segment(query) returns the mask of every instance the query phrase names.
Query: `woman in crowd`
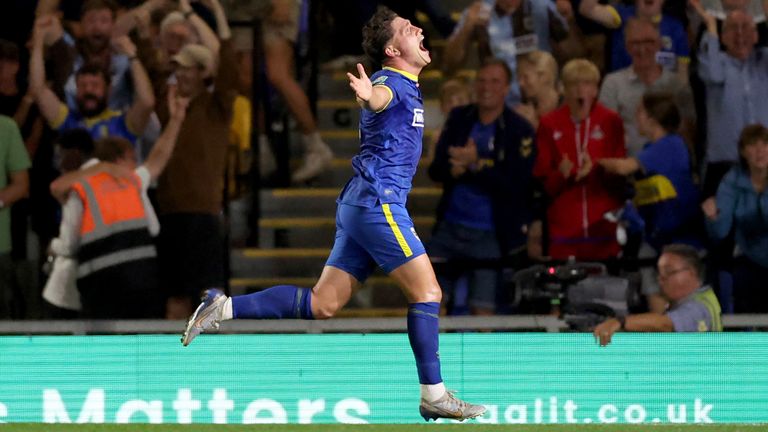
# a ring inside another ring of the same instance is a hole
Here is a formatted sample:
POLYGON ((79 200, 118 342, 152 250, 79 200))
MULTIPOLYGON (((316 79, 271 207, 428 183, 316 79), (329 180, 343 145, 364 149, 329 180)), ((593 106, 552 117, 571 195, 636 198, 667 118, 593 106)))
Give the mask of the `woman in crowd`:
POLYGON ((743 129, 739 142, 740 164, 729 171, 720 184, 715 197, 709 198, 701 206, 707 218, 707 230, 712 241, 724 240, 730 233, 734 231, 737 251, 733 272, 734 302, 734 313, 768 313, 768 290, 765 285, 768 278, 768 196, 765 192, 768 182, 768 129, 760 124, 754 124, 743 129))
POLYGON ((697 204, 699 200, 699 191, 694 182, 691 167, 691 159, 688 147, 682 137, 677 133, 681 120, 680 113, 671 95, 663 94, 645 93, 636 114, 636 120, 640 134, 651 140, 636 157, 600 160, 599 164, 608 172, 621 175, 636 175, 634 203, 638 208, 645 223, 645 239, 657 252, 667 244, 682 243, 700 247, 701 219, 697 204))
POLYGON ((537 50, 518 57, 517 79, 522 93, 522 103, 515 106, 515 111, 529 121, 534 128, 538 127, 540 117, 559 107, 563 100, 559 87, 557 74, 558 66, 554 57, 548 52, 537 50))

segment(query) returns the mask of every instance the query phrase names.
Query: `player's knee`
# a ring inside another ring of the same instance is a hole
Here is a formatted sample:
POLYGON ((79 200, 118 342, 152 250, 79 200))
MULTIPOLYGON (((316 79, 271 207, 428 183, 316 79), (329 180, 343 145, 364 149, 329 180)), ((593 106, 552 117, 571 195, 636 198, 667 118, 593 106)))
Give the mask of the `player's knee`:
POLYGON ((323 301, 313 304, 313 312, 314 318, 319 320, 332 318, 337 313, 341 306, 337 302, 327 301, 323 301))
POLYGON ((418 292, 414 294, 414 298, 410 302, 419 303, 440 303, 442 299, 442 292, 439 285, 431 285, 433 286, 426 287, 418 292))

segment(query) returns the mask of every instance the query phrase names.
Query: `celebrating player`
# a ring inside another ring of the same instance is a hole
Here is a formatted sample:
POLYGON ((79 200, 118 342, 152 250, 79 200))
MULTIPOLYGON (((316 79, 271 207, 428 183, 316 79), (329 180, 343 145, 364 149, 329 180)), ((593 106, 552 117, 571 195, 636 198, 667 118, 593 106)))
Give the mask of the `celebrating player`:
POLYGON ((438 317, 441 294, 433 269, 405 207, 406 201, 422 150, 424 121, 422 97, 417 84, 419 72, 431 62, 430 52, 424 47, 422 30, 388 9, 380 9, 363 28, 363 48, 372 59, 385 66, 369 78, 361 64, 356 65, 359 76, 348 74, 350 84, 362 109, 360 124, 361 150, 352 160, 354 175, 337 198, 336 233, 335 242, 320 278, 312 289, 282 285, 244 296, 227 297, 218 289, 207 290, 200 305, 190 318, 181 341, 186 346, 201 332, 218 326, 222 319, 276 319, 283 318, 326 319, 331 317, 349 301, 353 293, 368 277, 376 264, 399 283, 409 303, 407 322, 410 342, 416 361, 421 391, 420 413, 425 420, 443 418, 463 420, 483 415, 485 407, 464 402, 445 389, 441 376, 438 352, 438 317))

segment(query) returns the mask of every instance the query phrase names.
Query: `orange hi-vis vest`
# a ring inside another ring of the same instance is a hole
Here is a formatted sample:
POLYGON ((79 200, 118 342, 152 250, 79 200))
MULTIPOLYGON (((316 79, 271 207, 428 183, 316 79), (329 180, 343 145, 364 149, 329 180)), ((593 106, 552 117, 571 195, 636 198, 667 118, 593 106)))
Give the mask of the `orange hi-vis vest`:
POLYGON ((78 278, 82 279, 92 274, 108 268, 133 261, 144 260, 156 257, 156 251, 148 227, 148 221, 142 200, 140 179, 134 174, 131 179, 117 179, 106 173, 99 173, 89 177, 73 186, 73 190, 78 194, 83 204, 83 215, 80 233, 80 246, 78 252, 78 278))

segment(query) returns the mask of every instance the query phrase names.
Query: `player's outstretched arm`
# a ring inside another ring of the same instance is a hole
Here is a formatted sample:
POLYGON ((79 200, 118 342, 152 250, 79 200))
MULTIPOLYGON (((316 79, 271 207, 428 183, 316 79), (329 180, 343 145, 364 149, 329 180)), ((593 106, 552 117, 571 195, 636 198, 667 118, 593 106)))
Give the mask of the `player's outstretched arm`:
POLYGON ((389 103, 393 96, 391 91, 383 85, 373 86, 362 65, 358 62, 357 67, 359 78, 351 73, 346 73, 350 82, 350 87, 355 91, 356 99, 362 108, 377 112, 383 110, 389 103))

